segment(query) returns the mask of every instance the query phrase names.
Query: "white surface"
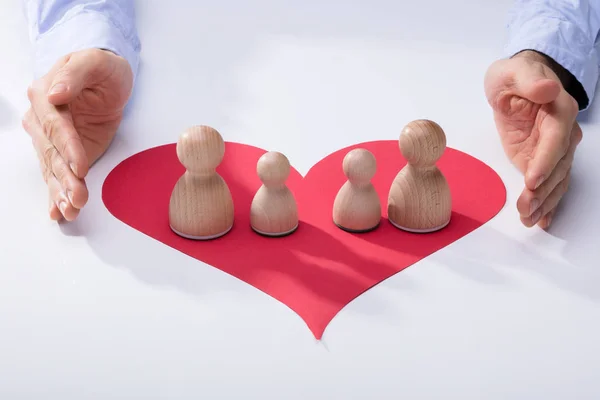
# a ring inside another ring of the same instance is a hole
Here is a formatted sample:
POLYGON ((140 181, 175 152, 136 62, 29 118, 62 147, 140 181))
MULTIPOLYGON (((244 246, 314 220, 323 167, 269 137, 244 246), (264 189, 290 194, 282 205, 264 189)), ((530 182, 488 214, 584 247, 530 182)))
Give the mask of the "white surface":
POLYGON ((504 158, 482 90, 485 68, 500 54, 508 1, 438 2, 306 0, 285 8, 282 2, 262 0, 218 2, 139 1, 139 26, 144 49, 140 77, 129 113, 112 148, 89 175, 90 202, 76 223, 57 225, 47 219, 47 198, 30 141, 19 125, 27 106, 26 91, 31 72, 26 31, 18 2, 3 0, 0 16, 0 166, 2 227, 0 234, 0 398, 8 400, 167 399, 455 399, 468 400, 600 399, 597 361, 600 357, 600 286, 598 227, 600 125, 597 105, 582 120, 584 139, 576 156, 572 189, 551 232, 521 227, 515 205, 524 180, 504 158), (509 188, 507 207, 483 228, 379 285, 350 304, 331 322, 321 343, 316 342, 302 320, 282 304, 230 276, 198 262, 122 225, 106 211, 100 197, 102 180, 119 161, 145 148, 173 141, 188 124, 213 124, 229 139, 284 152, 301 172, 335 149, 360 141, 396 138, 404 123, 422 116, 438 121, 448 133, 448 144, 480 158, 497 170, 509 188))

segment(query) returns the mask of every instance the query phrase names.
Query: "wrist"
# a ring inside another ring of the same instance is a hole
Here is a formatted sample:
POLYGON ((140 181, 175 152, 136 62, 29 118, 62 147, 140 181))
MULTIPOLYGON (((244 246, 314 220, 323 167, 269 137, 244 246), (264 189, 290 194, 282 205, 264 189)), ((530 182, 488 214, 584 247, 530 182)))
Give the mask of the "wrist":
POLYGON ((568 71, 550 57, 540 52, 533 50, 524 50, 520 52, 515 54, 510 58, 521 58, 533 62, 541 63, 552 71, 556 75, 556 79, 560 82, 565 89, 569 86, 570 82, 570 77, 568 71))

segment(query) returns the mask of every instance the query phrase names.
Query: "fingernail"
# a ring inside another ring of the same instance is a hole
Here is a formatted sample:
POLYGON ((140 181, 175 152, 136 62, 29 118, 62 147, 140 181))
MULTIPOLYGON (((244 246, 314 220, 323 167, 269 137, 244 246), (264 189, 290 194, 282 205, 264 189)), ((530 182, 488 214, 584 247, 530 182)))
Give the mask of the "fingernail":
POLYGON ((538 208, 540 204, 539 200, 537 199, 533 199, 531 203, 530 211, 530 215, 534 213, 538 208))
POLYGON ((51 88, 49 94, 56 94, 61 93, 66 91, 67 89, 66 85, 63 83, 58 83, 51 88))
POLYGON ((76 166, 74 163, 69 163, 70 167, 74 174, 78 177, 77 171, 77 167, 76 166))
POLYGON ((544 176, 540 176, 537 181, 536 184, 535 188, 537 189, 544 181, 545 180, 544 176))
POLYGON ((67 190, 67 196, 71 204, 73 204, 73 194, 71 190, 67 190))
POLYGON ((547 224, 549 227, 552 221, 553 217, 552 215, 548 215, 547 218, 547 224))
POLYGON ((59 204, 59 208, 62 214, 64 215, 66 211, 66 207, 67 205, 65 201, 61 201, 59 204))
POLYGON ((532 216, 532 223, 537 223, 541 216, 541 210, 537 210, 532 216))

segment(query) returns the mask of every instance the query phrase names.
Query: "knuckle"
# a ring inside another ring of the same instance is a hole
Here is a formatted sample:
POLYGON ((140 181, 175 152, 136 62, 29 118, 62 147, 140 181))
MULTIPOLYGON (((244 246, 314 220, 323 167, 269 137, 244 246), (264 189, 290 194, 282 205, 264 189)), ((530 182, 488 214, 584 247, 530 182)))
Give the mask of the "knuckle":
POLYGON ((574 98, 571 96, 569 96, 568 107, 569 107, 569 111, 572 115, 576 115, 579 111, 579 105, 575 98, 574 98))
POLYGON ((32 126, 33 114, 31 107, 22 117, 21 120, 21 124, 26 133, 30 136, 33 136, 31 131, 34 127, 32 126))
POLYGON ((51 169, 47 166, 43 164, 41 165, 42 175, 45 182, 48 182, 52 176, 53 175, 51 169))
POLYGON ((42 128, 46 136, 51 140, 55 137, 58 132, 58 126, 60 122, 60 118, 54 114, 46 114, 42 119, 42 128))
POLYGON ((37 86, 35 82, 32 82, 27 88, 27 97, 30 102, 33 102, 36 96, 37 88, 38 84, 37 86))
POLYGON ((51 167, 53 160, 55 152, 55 150, 53 146, 48 145, 43 148, 41 153, 42 157, 42 161, 46 168, 51 169, 51 167))

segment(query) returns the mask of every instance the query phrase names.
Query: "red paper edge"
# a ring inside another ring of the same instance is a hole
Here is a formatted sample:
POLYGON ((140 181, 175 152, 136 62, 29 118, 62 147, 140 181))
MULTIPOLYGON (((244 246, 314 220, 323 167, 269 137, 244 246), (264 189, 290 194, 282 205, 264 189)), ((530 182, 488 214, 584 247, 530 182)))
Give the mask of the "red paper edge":
MULTIPOLYGON (((498 198, 497 211, 493 214, 478 227, 472 230, 459 238, 454 240, 441 248, 429 254, 430 256, 471 235, 494 218, 506 207, 507 199, 507 193, 506 186, 498 173, 486 163, 479 159, 465 152, 454 148, 449 147, 447 148, 476 160, 488 169, 497 179, 502 186, 503 190, 503 196, 498 198)), ((409 268, 423 260, 418 260, 417 262, 407 265, 401 270, 391 275, 366 289, 358 294, 342 308, 332 315, 328 321, 324 326, 308 326, 317 340, 321 340, 326 329, 334 318, 349 305, 365 293, 370 290, 409 268)), ((379 140, 373 141, 361 142, 341 148, 324 156, 308 170, 304 178, 306 179, 318 166, 321 162, 325 162, 325 160, 333 154, 341 152, 347 152, 353 149, 363 147, 367 147, 372 144, 381 143, 397 142, 397 140, 379 140)))
MULTIPOLYGON (((254 289, 263 294, 281 303, 301 318, 317 340, 320 341, 326 329, 336 316, 349 305, 365 293, 384 282, 417 263, 417 262, 406 266, 401 270, 391 275, 366 289, 358 294, 343 307, 330 316, 326 323, 321 326, 314 326, 310 324, 295 310, 285 303, 282 302, 260 289, 250 285, 254 289)), ((454 148, 449 147, 447 148, 476 160, 488 169, 497 178, 498 182, 502 184, 503 189, 503 196, 498 198, 498 202, 497 211, 493 214, 477 228, 459 238, 454 240, 441 248, 429 254, 429 256, 471 235, 494 218, 506 207, 507 199, 507 193, 506 186, 498 173, 486 163, 475 157, 465 152, 454 148)), ((346 152, 355 148, 367 146, 378 143, 398 142, 395 140, 379 140, 356 143, 331 152, 324 156, 310 168, 304 176, 292 165, 291 167, 305 179, 315 170, 317 166, 333 154, 341 152, 346 152)), ((117 169, 120 165, 132 157, 158 148, 175 145, 175 143, 167 143, 146 149, 130 155, 114 166, 104 178, 104 183, 113 170, 117 169)), ((146 233, 139 231, 127 223, 121 220, 109 210, 104 201, 105 191, 103 182, 102 189, 102 194, 103 204, 109 213, 116 219, 136 232, 144 235, 162 244, 164 244, 146 233)), ((251 145, 240 142, 226 141, 228 143, 249 147, 266 153, 267 150, 251 145)), ((235 276, 223 270, 218 270, 220 271, 246 284, 246 282, 235 276)), ((167 245, 170 248, 187 256, 188 255, 177 249, 167 245)))

